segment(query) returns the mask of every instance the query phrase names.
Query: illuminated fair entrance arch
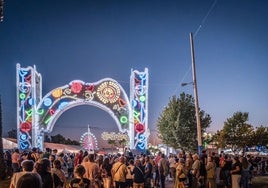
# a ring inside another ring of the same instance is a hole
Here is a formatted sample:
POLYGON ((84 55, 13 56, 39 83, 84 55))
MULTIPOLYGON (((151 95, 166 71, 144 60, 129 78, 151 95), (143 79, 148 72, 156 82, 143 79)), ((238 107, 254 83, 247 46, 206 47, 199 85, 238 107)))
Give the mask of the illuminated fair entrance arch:
POLYGON ((118 82, 110 78, 106 78, 90 84, 80 80, 75 80, 66 85, 58 87, 52 90, 43 97, 42 96, 42 76, 36 71, 36 67, 21 68, 19 63, 17 65, 17 121, 18 143, 19 149, 24 150, 30 149, 34 147, 43 148, 44 133, 50 133, 53 129, 55 123, 62 113, 75 106, 82 105, 92 105, 102 109, 110 114, 115 121, 120 132, 127 133, 130 139, 129 144, 129 148, 134 149, 143 150, 147 148, 147 142, 149 134, 147 113, 148 109, 147 95, 148 91, 148 71, 146 68, 144 72, 132 71, 130 79, 130 101, 128 98, 125 91, 118 82))

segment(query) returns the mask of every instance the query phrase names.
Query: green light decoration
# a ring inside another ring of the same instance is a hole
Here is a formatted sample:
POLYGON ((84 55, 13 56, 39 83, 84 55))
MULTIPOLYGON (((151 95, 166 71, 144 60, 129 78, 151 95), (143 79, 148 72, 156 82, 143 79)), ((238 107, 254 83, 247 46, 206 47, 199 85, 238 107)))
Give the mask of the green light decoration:
POLYGON ((52 117, 53 116, 51 116, 47 118, 44 123, 47 124, 48 124, 52 117))
POLYGON ((44 114, 44 109, 39 109, 38 111, 37 109, 37 114, 40 115, 44 114))
POLYGON ((124 124, 128 122, 128 118, 125 116, 121 116, 120 118, 120 122, 124 124))
POLYGON ((140 96, 140 101, 143 102, 147 99, 146 98, 143 94, 143 96, 140 96))
POLYGON ((27 96, 23 93, 22 92, 19 96, 21 100, 24 100, 26 97, 27 96))
POLYGON ((134 119, 139 119, 140 114, 141 113, 134 110, 133 113, 134 119))

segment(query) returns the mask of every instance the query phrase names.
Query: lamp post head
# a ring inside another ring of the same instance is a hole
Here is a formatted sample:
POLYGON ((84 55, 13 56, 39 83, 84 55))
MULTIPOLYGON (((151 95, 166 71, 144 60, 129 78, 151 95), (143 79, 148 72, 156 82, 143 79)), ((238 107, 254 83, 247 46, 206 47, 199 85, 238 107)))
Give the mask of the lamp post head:
POLYGON ((193 84, 193 82, 189 82, 187 83, 181 83, 182 88, 183 87, 190 84, 193 84))

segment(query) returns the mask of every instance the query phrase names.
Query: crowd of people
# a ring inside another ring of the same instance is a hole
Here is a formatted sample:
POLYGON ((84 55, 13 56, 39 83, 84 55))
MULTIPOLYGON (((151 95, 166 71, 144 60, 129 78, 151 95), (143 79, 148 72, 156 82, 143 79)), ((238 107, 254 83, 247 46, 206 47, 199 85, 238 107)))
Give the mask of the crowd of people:
POLYGON ((11 179, 10 188, 158 188, 156 187, 165 188, 167 181, 171 181, 175 188, 215 188, 220 186, 226 188, 249 188, 252 177, 258 173, 267 173, 268 162, 259 157, 251 156, 233 156, 222 153, 219 155, 213 152, 202 151, 202 155, 181 152, 167 156, 160 152, 155 155, 146 155, 144 154, 134 155, 130 152, 125 155, 121 154, 111 155, 113 154, 102 155, 98 155, 94 153, 81 150, 75 154, 58 152, 56 149, 52 150, 48 148, 43 152, 34 148, 29 152, 20 152, 17 148, 12 152, 6 151, 4 155, 7 167, 6 173, 11 179))

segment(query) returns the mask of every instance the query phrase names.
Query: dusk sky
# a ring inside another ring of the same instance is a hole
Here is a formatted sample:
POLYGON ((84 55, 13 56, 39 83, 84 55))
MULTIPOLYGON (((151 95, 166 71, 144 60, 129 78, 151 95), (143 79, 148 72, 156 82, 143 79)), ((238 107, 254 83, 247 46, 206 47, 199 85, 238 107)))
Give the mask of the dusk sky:
MULTIPOLYGON (((30 0, 24 1, 14 0, 4 2, 4 21, 0 23, 0 93, 2 98, 3 122, 4 137, 8 131, 16 128, 16 64, 20 63, 24 67, 36 65, 37 70, 43 77, 43 96, 55 88, 65 85, 76 79, 88 82, 94 82, 107 77, 117 80, 129 95, 129 86, 131 69, 142 71, 147 67, 149 72, 149 126, 152 131, 156 131, 156 122, 164 107, 168 104, 170 97, 185 92, 193 95, 193 89, 192 84, 181 88, 181 82, 192 82, 190 43, 188 35, 191 31, 194 35, 197 81, 200 108, 212 117, 212 122, 209 130, 214 131, 222 129, 224 122, 238 111, 249 112, 249 123, 255 126, 268 126, 268 36, 268 2, 264 0, 181 0, 174 1, 166 0, 127 0, 115 1, 57 0, 30 0)), ((107 112, 92 106, 87 105, 75 107, 63 113, 57 121, 51 135, 61 134, 72 139, 78 140, 87 129, 88 124, 93 127, 92 132, 97 135, 104 131, 117 131, 117 125, 107 112)))

